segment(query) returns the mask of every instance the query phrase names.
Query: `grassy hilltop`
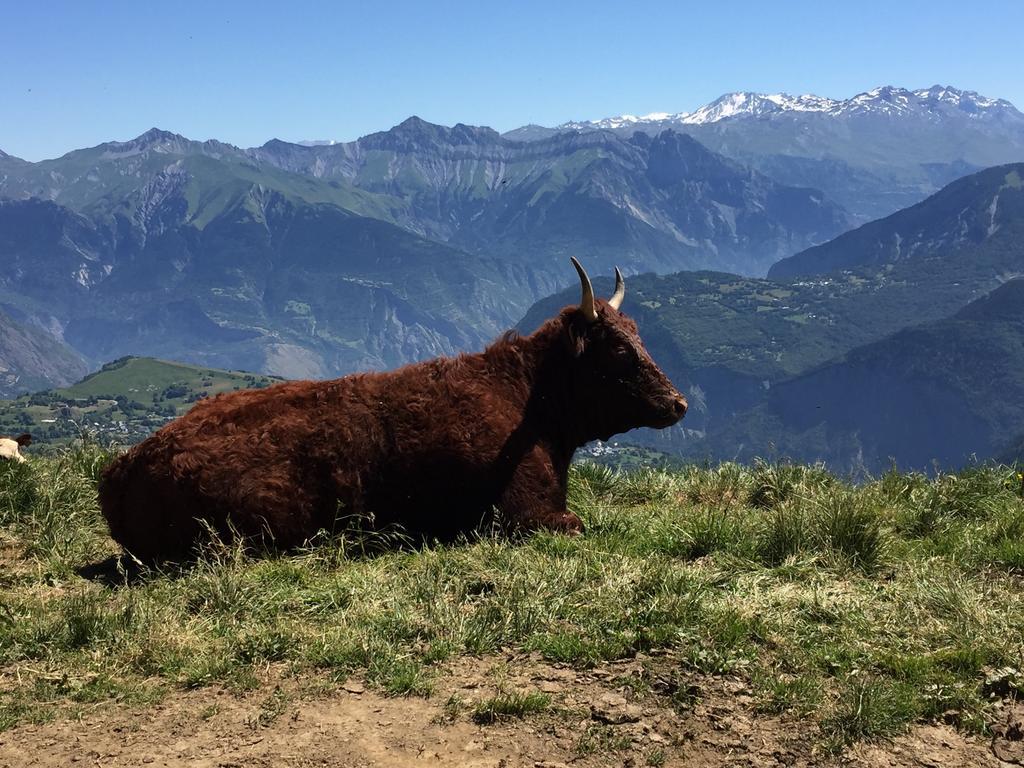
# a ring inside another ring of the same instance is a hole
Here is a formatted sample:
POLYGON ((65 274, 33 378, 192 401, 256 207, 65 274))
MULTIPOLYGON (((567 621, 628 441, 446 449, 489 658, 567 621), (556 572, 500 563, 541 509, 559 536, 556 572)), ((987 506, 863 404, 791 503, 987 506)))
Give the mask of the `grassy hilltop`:
POLYGON ((244 388, 264 387, 281 380, 269 376, 238 371, 228 371, 151 358, 125 357, 107 364, 70 387, 24 395, 12 401, 0 401, 0 434, 15 434, 26 431, 31 432, 37 444, 64 445, 86 433, 105 443, 129 444, 142 440, 169 420, 185 413, 198 399, 244 388))
MULTIPOLYGON (((367 695, 422 698, 437 723, 500 728, 529 717, 568 758, 589 764, 615 753, 654 766, 687 754, 705 704, 723 684, 744 691, 737 712, 780 725, 804 757, 842 751, 928 723, 945 723, 968 735, 989 733, 1022 685, 1024 524, 1021 476, 1011 467, 985 466, 933 477, 893 472, 856 488, 816 467, 766 464, 619 473, 584 463, 573 470, 569 505, 586 521, 586 535, 573 538, 542 533, 517 542, 479 534, 456 546, 401 547, 401 536, 352 532, 325 538, 299 552, 254 557, 232 546, 212 545, 196 563, 178 572, 147 572, 127 583, 117 570, 94 567, 116 552, 96 507, 95 481, 109 454, 81 447, 22 465, 0 464, 0 730, 65 720, 115 707, 143 708, 201 689, 224 690, 260 701, 251 727, 262 730, 309 699, 368 689, 367 695), (632 738, 636 717, 589 712, 570 688, 545 690, 508 672, 475 688, 451 688, 452 671, 497 658, 528 669, 545 666, 623 697, 648 730, 632 738)), ((193 715, 196 722, 217 716, 217 707, 193 715)))

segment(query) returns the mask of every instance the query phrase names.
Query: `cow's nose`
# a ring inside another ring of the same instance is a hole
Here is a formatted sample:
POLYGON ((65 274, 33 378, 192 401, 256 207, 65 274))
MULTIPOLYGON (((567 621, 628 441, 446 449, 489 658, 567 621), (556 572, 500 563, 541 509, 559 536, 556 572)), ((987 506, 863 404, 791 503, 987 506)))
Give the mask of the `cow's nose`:
POLYGON ((680 418, 684 416, 687 410, 687 402, 685 398, 680 395, 673 400, 672 408, 675 415, 680 418))

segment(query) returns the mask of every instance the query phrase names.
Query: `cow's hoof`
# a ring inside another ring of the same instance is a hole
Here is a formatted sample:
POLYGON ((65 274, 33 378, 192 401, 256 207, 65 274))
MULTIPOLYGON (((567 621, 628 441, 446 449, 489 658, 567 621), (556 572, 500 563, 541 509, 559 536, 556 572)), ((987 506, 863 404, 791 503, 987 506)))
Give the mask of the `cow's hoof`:
POLYGON ((581 535, 584 531, 584 527, 583 523, 579 517, 573 513, 567 513, 554 519, 549 527, 554 531, 562 533, 571 536, 581 535))

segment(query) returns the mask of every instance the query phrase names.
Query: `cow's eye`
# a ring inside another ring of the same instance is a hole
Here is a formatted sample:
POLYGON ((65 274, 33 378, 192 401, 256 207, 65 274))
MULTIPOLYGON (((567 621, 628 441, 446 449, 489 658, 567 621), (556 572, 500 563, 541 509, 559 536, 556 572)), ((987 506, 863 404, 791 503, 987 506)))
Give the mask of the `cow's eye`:
POLYGON ((618 365, 625 366, 631 366, 635 364, 637 360, 637 358, 633 350, 628 347, 621 347, 614 350, 613 355, 615 361, 618 365))

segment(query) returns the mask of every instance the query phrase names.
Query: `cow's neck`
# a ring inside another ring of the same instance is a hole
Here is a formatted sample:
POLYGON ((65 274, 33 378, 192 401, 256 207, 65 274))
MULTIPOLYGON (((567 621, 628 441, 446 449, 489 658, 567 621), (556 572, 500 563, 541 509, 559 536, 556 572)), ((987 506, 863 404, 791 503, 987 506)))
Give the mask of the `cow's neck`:
POLYGON ((579 401, 577 375, 570 348, 564 337, 565 331, 560 318, 547 322, 533 334, 488 349, 488 355, 493 354, 498 369, 508 373, 508 382, 515 382, 516 399, 523 410, 523 426, 529 430, 534 440, 543 441, 567 460, 576 449, 599 436, 601 432, 600 413, 592 413, 579 401))

